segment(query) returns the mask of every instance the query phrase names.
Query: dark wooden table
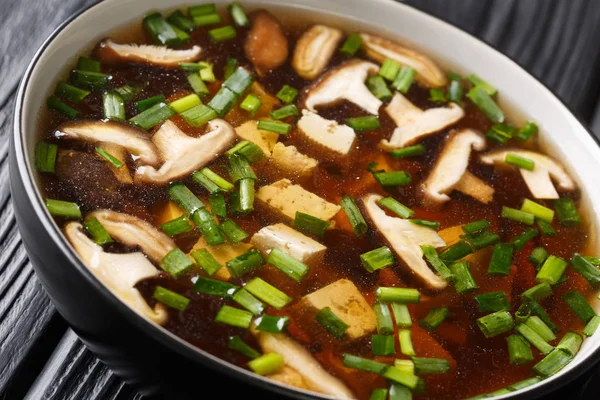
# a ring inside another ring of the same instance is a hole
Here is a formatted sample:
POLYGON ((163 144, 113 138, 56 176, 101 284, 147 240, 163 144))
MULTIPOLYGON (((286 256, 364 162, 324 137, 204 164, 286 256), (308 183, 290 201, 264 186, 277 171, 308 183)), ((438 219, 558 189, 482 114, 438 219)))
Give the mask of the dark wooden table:
MULTIPOLYGON (((25 68, 39 45, 53 30, 73 13, 96 2, 92 0, 0 0, 1 23, 0 28, 0 399, 21 399, 141 399, 140 395, 114 375, 85 348, 54 309, 35 276, 20 239, 12 208, 9 190, 7 154, 17 87, 25 68)), ((448 21, 483 39, 513 58, 558 94, 578 116, 600 133, 600 0, 408 0, 407 3, 448 21)), ((600 365, 593 370, 553 396, 562 399, 580 399, 597 398, 600 388, 600 365)))

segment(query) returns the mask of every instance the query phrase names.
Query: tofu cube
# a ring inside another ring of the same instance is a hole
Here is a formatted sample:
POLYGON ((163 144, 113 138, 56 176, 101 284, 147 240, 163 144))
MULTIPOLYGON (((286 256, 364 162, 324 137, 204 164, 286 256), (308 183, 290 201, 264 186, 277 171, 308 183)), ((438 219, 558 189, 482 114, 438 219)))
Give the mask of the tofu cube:
POLYGON ((256 121, 249 121, 235 128, 236 135, 241 139, 252 142, 262 149, 267 157, 271 157, 271 152, 278 140, 279 136, 277 133, 258 129, 256 121))
POLYGON ((261 228, 262 229, 252 236, 251 243, 267 257, 270 250, 276 248, 284 252, 294 258, 308 265, 316 265, 321 261, 327 248, 322 244, 284 224, 280 223, 261 228))
POLYGON ((243 243, 228 243, 220 245, 212 246, 207 245, 203 237, 201 237, 190 252, 204 248, 209 252, 222 267, 215 272, 211 277, 212 278, 220 280, 227 281, 231 278, 231 274, 225 265, 225 263, 253 248, 251 244, 243 243))
POLYGON ((272 150, 272 156, 271 163, 277 170, 273 172, 280 177, 291 178, 308 178, 312 176, 314 170, 318 164, 318 161, 299 152, 295 146, 286 146, 281 143, 276 143, 272 150))
POLYGON ((303 115, 297 123, 298 131, 299 135, 303 141, 315 148, 319 148, 324 155, 335 158, 344 157, 349 154, 356 140, 356 135, 353 129, 345 125, 339 125, 336 121, 328 120, 310 111, 304 110, 303 115))
POLYGON ((329 307, 333 313, 349 326, 347 333, 347 337, 352 340, 360 338, 370 334, 376 330, 376 318, 375 313, 357 288, 350 280, 344 279, 339 280, 303 297, 300 304, 301 307, 314 309, 315 313, 324 308, 329 307))

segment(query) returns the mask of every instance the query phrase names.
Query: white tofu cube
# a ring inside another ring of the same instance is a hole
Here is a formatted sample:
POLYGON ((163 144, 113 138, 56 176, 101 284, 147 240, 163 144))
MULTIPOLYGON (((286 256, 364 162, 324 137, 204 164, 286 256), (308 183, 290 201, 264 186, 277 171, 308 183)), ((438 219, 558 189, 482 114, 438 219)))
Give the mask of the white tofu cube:
POLYGON ((322 258, 327 248, 322 244, 284 224, 280 223, 267 226, 258 231, 250 240, 253 245, 267 256, 269 251, 274 248, 279 249, 294 258, 308 265, 316 265, 322 258))
POLYGON ((274 172, 281 177, 292 178, 307 178, 312 176, 314 170, 318 164, 318 161, 299 152, 295 146, 286 146, 281 143, 276 143, 272 150, 272 157, 271 161, 273 166, 278 170, 274 172))
POLYGON ((211 246, 207 245, 203 237, 201 237, 190 252, 204 248, 209 252, 222 267, 215 272, 211 277, 212 278, 220 280, 227 281, 231 278, 231 274, 225 265, 229 261, 238 256, 246 252, 252 248, 252 244, 242 243, 234 243, 236 244, 229 243, 211 246))
POLYGON ((339 125, 336 121, 328 120, 310 111, 304 110, 303 115, 297 123, 298 131, 302 139, 311 145, 320 147, 332 156, 337 157, 344 157, 348 155, 352 148, 356 139, 356 135, 353 129, 345 125, 339 125))
POLYGON ((267 157, 271 157, 271 152, 278 140, 279 136, 277 133, 258 129, 256 121, 248 121, 243 124, 235 128, 236 135, 243 140, 246 140, 254 143, 264 152, 267 157))

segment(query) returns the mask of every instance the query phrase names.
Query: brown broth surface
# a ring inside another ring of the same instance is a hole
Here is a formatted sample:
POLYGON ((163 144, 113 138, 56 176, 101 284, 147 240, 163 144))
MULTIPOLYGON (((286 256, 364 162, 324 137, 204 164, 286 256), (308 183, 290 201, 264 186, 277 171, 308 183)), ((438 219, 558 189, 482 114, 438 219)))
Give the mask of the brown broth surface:
MULTIPOLYGON (((441 293, 423 292, 421 303, 409 306, 413 322, 413 343, 418 356, 451 359, 451 373, 425 376, 426 392, 415 397, 425 399, 457 399, 494 391, 532 376, 531 363, 516 367, 509 364, 505 335, 486 340, 475 322, 481 315, 473 299, 474 295, 494 291, 506 291, 514 313, 520 305, 520 293, 535 285, 535 268, 526 258, 534 247, 543 246, 552 254, 568 259, 576 252, 585 250, 588 235, 584 227, 561 227, 555 219, 553 226, 557 232, 555 239, 539 235, 514 255, 510 276, 502 278, 487 275, 491 248, 481 250, 480 262, 471 264, 471 271, 480 289, 470 294, 459 296, 451 285, 441 293), (417 324, 433 307, 446 306, 451 314, 434 333, 424 331, 417 324)), ((458 128, 470 128, 485 133, 492 125, 478 108, 464 99, 465 117, 448 129, 421 141, 426 148, 424 156, 396 160, 376 146, 382 138, 388 138, 396 127, 382 107, 379 114, 381 129, 359 133, 349 164, 344 168, 322 159, 312 178, 301 184, 305 189, 335 204, 346 194, 357 199, 370 193, 392 196, 415 211, 415 217, 440 222, 440 230, 485 218, 492 223, 491 230, 507 241, 525 229, 525 225, 500 217, 502 205, 517 208, 531 195, 517 171, 498 171, 481 163, 472 155, 468 170, 495 188, 494 202, 487 205, 454 191, 449 202, 438 210, 422 208, 418 187, 431 169, 449 132, 458 128), (406 170, 412 175, 412 184, 383 189, 365 168, 373 160, 386 170, 406 170)), ((312 269, 301 283, 295 282, 273 266, 267 265, 232 283, 241 285, 257 275, 295 299, 281 311, 268 307, 267 314, 291 316, 288 333, 305 346, 329 372, 343 380, 360 399, 367 399, 374 388, 387 386, 384 379, 376 375, 342 367, 342 353, 349 353, 372 359, 370 336, 352 343, 336 340, 313 321, 298 323, 294 306, 301 297, 341 278, 352 279, 371 305, 374 301, 374 291, 379 286, 422 287, 407 276, 403 263, 369 274, 360 263, 359 254, 386 245, 372 228, 365 237, 355 237, 342 210, 334 219, 336 227, 327 231, 322 241, 328 248, 323 263, 312 269)), ((68 119, 52 110, 42 117, 41 138, 73 151, 57 164, 57 174, 40 174, 40 187, 46 197, 76 202, 85 214, 97 209, 106 208, 135 215, 160 227, 160 208, 169 200, 164 187, 125 185, 117 181, 107 163, 96 155, 93 147, 55 138, 56 128, 68 119)), ((183 339, 231 363, 245 367, 249 359, 227 347, 229 336, 238 335, 255 348, 260 348, 249 331, 213 321, 221 305, 235 303, 218 297, 194 292, 191 278, 204 273, 198 268, 175 281, 166 272, 137 286, 152 307, 156 303, 151 294, 158 284, 186 296, 192 302, 183 313, 170 308, 166 328, 183 339)), ((170 100, 192 93, 183 70, 122 63, 102 66, 102 72, 112 75, 111 89, 130 83, 147 84, 134 101, 161 94, 170 100)), ((244 57, 243 44, 246 31, 238 28, 238 38, 218 44, 211 43, 207 34, 208 28, 196 28, 186 48, 196 43, 203 48, 203 59, 213 63, 218 82, 208 86, 213 94, 218 90, 227 57, 237 59, 239 65, 252 69, 252 64, 244 57)), ((583 278, 568 267, 566 282, 556 287, 552 296, 541 303, 561 330, 559 338, 568 330, 582 330, 582 324, 559 297, 575 288, 589 297, 592 289, 583 278)), ((285 83, 302 91, 295 103, 301 108, 303 94, 310 83, 297 76, 288 60, 283 66, 258 80, 270 94, 275 95, 285 83)), ((258 207, 255 212, 234 219, 251 236, 262 227, 281 220, 258 207)), ((72 105, 88 120, 103 119, 102 93, 94 92, 81 103, 72 105)), ((368 114, 352 104, 344 103, 319 109, 320 115, 343 123, 346 118, 368 114)), ((429 90, 414 83, 407 95, 409 101, 424 109, 440 106, 429 100, 429 90)), ((257 188, 273 182, 266 173, 274 167, 267 160, 253 166, 258 177, 257 188)), ((178 246, 187 253, 200 236, 194 230, 175 238, 178 246)), ((301 152, 311 153, 311 149, 301 142, 293 126, 290 135, 279 138, 286 145, 296 145, 301 152)), ((236 106, 225 118, 235 127, 248 120, 247 113, 236 106)), ((183 182, 204 201, 208 192, 189 178, 183 182)), ((308 25, 287 31, 291 53, 296 39, 308 25)), ((174 116, 180 128, 193 137, 202 134, 204 129, 193 129, 174 116)), ((131 29, 139 43, 152 43, 137 26, 131 29)), ((226 176, 222 157, 208 167, 226 176)), ((337 52, 327 68, 332 68, 347 60, 337 52)), ((132 101, 126 107, 127 119, 137 114, 132 101)), ((106 251, 133 251, 118 245, 110 245, 106 251)), ((560 193, 578 202, 581 193, 560 193)), ((375 357, 390 364, 392 357, 375 357)), ((396 344, 398 358, 406 358, 396 344)), ((534 349, 536 362, 543 357, 534 349)), ((531 139, 526 146, 538 149, 531 139)), ((498 146, 488 141, 488 150, 498 146)), ((520 142, 512 141, 510 145, 523 146, 520 142)), ((62 227, 65 220, 56 219, 62 227)), ((294 123, 294 117, 285 121, 294 123)))

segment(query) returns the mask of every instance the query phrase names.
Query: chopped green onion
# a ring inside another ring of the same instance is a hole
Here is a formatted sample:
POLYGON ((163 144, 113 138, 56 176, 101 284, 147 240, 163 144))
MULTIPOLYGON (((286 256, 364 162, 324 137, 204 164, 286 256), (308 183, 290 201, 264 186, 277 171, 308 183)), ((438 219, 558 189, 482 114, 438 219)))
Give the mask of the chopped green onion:
POLYGON ((410 146, 403 148, 390 151, 390 155, 395 159, 417 156, 424 154, 426 148, 421 144, 417 144, 419 145, 410 146))
POLYGON ((125 104, 129 103, 143 90, 144 86, 133 84, 128 84, 115 89, 112 91, 117 94, 121 97, 125 104))
POLYGON ((516 251, 520 250, 524 247, 527 242, 531 240, 538 235, 537 229, 529 227, 522 232, 511 239, 511 244, 516 251))
POLYGON ((521 208, 521 211, 526 212, 532 214, 536 217, 551 224, 554 217, 554 211, 535 202, 528 199, 525 199, 521 208))
POLYGON ((528 326, 522 323, 522 324, 517 325, 516 330, 522 335, 535 347, 543 354, 545 355, 551 352, 555 348, 549 344, 539 335, 532 329, 528 326))
POLYGON ((436 221, 431 221, 420 219, 409 219, 409 222, 413 223, 413 224, 425 227, 436 230, 440 228, 440 223, 436 221))
POLYGON ((160 263, 160 267, 174 278, 177 278, 184 274, 193 268, 194 264, 190 258, 179 248, 174 248, 166 254, 163 258, 160 263))
POLYGON ((393 335, 384 335, 376 334, 371 336, 372 354, 376 356, 389 356, 394 355, 396 351, 395 346, 395 339, 393 335))
POLYGON ((578 214, 574 203, 572 199, 568 198, 563 198, 552 201, 555 208, 559 221, 562 226, 575 226, 581 224, 581 219, 578 214))
POLYGON ((51 215, 62 217, 77 219, 83 218, 79 207, 76 203, 58 200, 50 199, 46 198, 45 200, 46 206, 51 215))
POLYGON ((563 295, 563 299, 571 309, 578 317, 583 323, 588 323, 596 314, 592 307, 588 303, 583 295, 576 290, 573 290, 563 295))
POLYGON ((386 58, 383 62, 380 68, 379 75, 389 81, 393 81, 396 77, 400 70, 401 66, 398 62, 390 58, 386 58))
POLYGON ((159 103, 129 119, 129 121, 140 128, 140 129, 147 130, 168 119, 175 115, 175 113, 167 104, 163 103, 159 103))
POLYGON ((229 182, 208 168, 203 168, 202 170, 194 172, 192 176, 193 180, 200 184, 212 194, 218 193, 222 191, 227 191, 233 189, 234 185, 229 182))
POLYGON ((384 207, 398 215, 399 217, 404 219, 412 217, 415 213, 414 211, 399 202, 391 197, 387 197, 379 200, 378 203, 379 205, 384 207))
POLYGON ((180 68, 187 73, 191 73, 200 72, 204 67, 200 63, 199 61, 198 63, 192 62, 182 62, 178 64, 180 68))
POLYGON ((346 332, 349 327, 346 323, 333 313, 329 307, 325 307, 316 314, 315 319, 321 326, 331 334, 338 339, 342 339, 346 336, 346 332))
POLYGON ((208 33, 210 37, 213 42, 217 43, 235 38, 237 35, 235 28, 231 25, 227 25, 222 27, 210 30, 208 33))
POLYGON ((514 322, 512 317, 510 313, 506 310, 502 310, 491 314, 489 314, 476 320, 477 324, 482 332, 486 338, 490 338, 504 333, 512 330, 514 326, 514 322))
POLYGON ((90 91, 78 88, 74 86, 70 85, 62 81, 57 84, 55 91, 55 95, 60 98, 74 103, 78 103, 81 101, 91 93, 90 91))
MULTIPOLYGON (((218 24, 222 22, 220 15, 216 13, 208 14, 196 16, 192 18, 193 22, 196 27, 201 27, 218 24)), ((222 40, 218 40, 213 39, 216 43, 222 40)), ((212 36, 211 34, 211 38, 213 38, 212 36)))
POLYGON ((343 357, 343 365, 346 367, 382 375, 386 369, 389 368, 389 365, 379 362, 352 355, 344 352, 343 357))
POLYGON ((240 108, 241 108, 249 112, 252 117, 260 108, 262 104, 262 102, 259 98, 254 95, 250 94, 248 94, 244 100, 240 103, 240 108))
POLYGON ((225 239, 222 235, 220 231, 218 226, 213 217, 210 213, 205 207, 196 211, 192 216, 192 220, 196 226, 197 226, 205 240, 208 245, 216 245, 225 243, 225 239))
POLYGON ((260 147, 253 143, 248 141, 242 141, 232 148, 226 152, 227 155, 238 154, 243 156, 252 164, 261 161, 267 157, 260 147))
POLYGON ((277 121, 259 120, 257 126, 258 130, 264 130, 284 135, 288 135, 291 129, 291 125, 289 124, 277 121))
POLYGON ((497 93, 497 89, 485 81, 474 74, 472 74, 467 77, 467 80, 469 80, 473 86, 478 86, 485 91, 488 95, 492 96, 496 94, 497 93))
POLYGON ((600 258, 596 257, 588 256, 583 256, 585 260, 589 262, 596 267, 600 267, 600 258))
POLYGON ((389 392, 389 400, 412 400, 412 392, 408 388, 401 384, 391 382, 389 392))
POLYGON ((396 302, 404 304, 415 303, 420 303, 420 293, 417 289, 407 288, 385 287, 378 287, 375 292, 376 294, 377 300, 385 302, 396 302))
POLYGON ((442 261, 443 261, 447 264, 454 261, 461 259, 470 254, 473 253, 471 246, 463 240, 461 240, 456 243, 448 247, 442 251, 439 255, 442 261))
POLYGON ((374 96, 383 101, 387 101, 391 99, 393 95, 387 86, 384 80, 381 76, 376 75, 368 77, 366 83, 368 88, 374 96))
POLYGON ((215 77, 213 68, 213 64, 205 61, 202 61, 197 63, 201 68, 198 72, 199 72, 201 79, 206 82, 214 82, 216 81, 216 77, 215 77))
POLYGON ((167 17, 167 21, 171 24, 187 32, 191 32, 194 28, 194 24, 188 19, 184 15, 180 10, 177 10, 167 17))
POLYGON ((57 155, 58 147, 56 144, 52 144, 44 141, 39 141, 36 145, 35 158, 36 168, 39 172, 54 173, 57 155))
POLYGON ((430 96, 429 100, 432 102, 439 103, 443 103, 447 102, 447 99, 443 89, 441 88, 432 88, 429 90, 430 96))
POLYGON ((532 171, 535 169, 535 163, 533 160, 526 158, 514 153, 507 153, 504 161, 508 164, 513 165, 525 170, 532 171))
POLYGON ((537 301, 542 300, 552 295, 552 290, 551 286, 547 283, 541 283, 523 292, 521 296, 527 299, 537 301))
POLYGON ((168 104, 176 113, 181 113, 193 107, 200 105, 201 101, 197 94, 191 94, 186 96, 172 102, 168 104))
POLYGON ((516 129, 512 126, 505 124, 494 124, 491 128, 486 135, 487 138, 492 139, 501 144, 504 144, 513 137, 516 129))
POLYGON ((201 127, 213 119, 217 118, 217 114, 211 107, 201 104, 184 111, 180 115, 182 119, 192 127, 201 127))
POLYGON ((492 292, 481 294, 474 296, 474 300, 478 305, 480 312, 495 312, 505 310, 510 310, 511 307, 508 299, 506 293, 498 291, 499 292, 492 292))
POLYGON ((556 236, 556 232, 552 226, 552 225, 546 222, 547 221, 539 220, 538 218, 537 223, 539 228, 542 233, 542 235, 550 237, 554 237, 556 236))
POLYGON ((270 117, 276 120, 280 120, 288 117, 295 116, 299 114, 299 112, 295 105, 291 104, 285 106, 271 112, 269 113, 270 117))
POLYGON ((533 249, 531 253, 528 257, 527 260, 531 262, 535 267, 537 272, 544 262, 547 258, 548 257, 548 253, 545 248, 541 247, 538 247, 533 249))
POLYGON ((219 117, 225 116, 230 110, 233 106, 237 100, 237 95, 232 91, 226 87, 222 86, 215 96, 211 99, 208 105, 210 107, 216 112, 219 117))
POLYGON ((242 354, 249 358, 254 359, 258 358, 261 354, 259 352, 248 345, 237 335, 230 337, 228 344, 228 348, 237 351, 242 354))
POLYGON ((351 33, 344 42, 340 49, 341 53, 348 57, 354 56, 356 52, 360 49, 362 42, 362 38, 360 34, 356 33, 351 33))
POLYGON ((350 127, 356 132, 360 132, 374 130, 380 128, 380 122, 377 116, 372 115, 368 116, 365 116, 345 119, 346 124, 350 127))
POLYGON ((377 388, 372 391, 369 400, 386 400, 387 398, 388 390, 384 388, 377 388))
POLYGON ((242 67, 238 67, 223 83, 223 85, 238 95, 242 95, 252 84, 254 82, 254 78, 250 72, 246 69, 242 67))
POLYGON ((461 75, 453 71, 448 71, 447 74, 448 79, 451 81, 459 81, 459 83, 463 79, 461 75))
POLYGON ((234 183, 236 183, 241 180, 247 179, 256 180, 257 178, 254 172, 247 159, 243 156, 238 153, 234 153, 228 157, 229 171, 231 177, 234 183))
POLYGON ((240 27, 244 27, 249 26, 249 21, 247 17, 241 4, 236 1, 228 6, 232 18, 236 25, 240 27))
POLYGON ((462 100, 463 96, 463 89, 459 81, 457 80, 451 80, 451 81, 448 88, 447 94, 448 100, 449 100, 455 103, 460 104, 462 100))
POLYGON ((556 347, 559 350, 561 350, 571 355, 571 356, 575 356, 578 352, 583 342, 583 338, 581 334, 573 332, 566 332, 556 347))
POLYGON ((392 84, 392 87, 405 95, 407 93, 414 80, 416 72, 413 68, 403 65, 392 84))
POLYGON ((379 301, 373 305, 373 309, 375 313, 377 329, 378 334, 394 334, 394 326, 389 308, 387 304, 379 301))
POLYGON ((196 250, 190 253, 190 254, 202 269, 210 276, 214 274, 218 270, 222 267, 222 266, 206 248, 201 248, 203 249, 196 250))
POLYGON ((107 87, 112 77, 109 75, 96 72, 85 71, 77 70, 73 70, 71 76, 71 80, 74 85, 80 87, 92 89, 103 89, 107 87))
POLYGON ((269 375, 274 373, 280 370, 285 366, 284 361, 282 356, 276 353, 269 353, 261 356, 249 362, 248 365, 252 370, 259 375, 269 375))
POLYGON ((543 359, 534 366, 533 369, 534 373, 544 378, 550 377, 558 372, 568 364, 573 358, 571 355, 559 349, 555 349, 543 359))
POLYGON ((561 258, 551 255, 546 259, 546 260, 538 272, 536 276, 536 282, 543 283, 547 283, 551 285, 557 284, 562 276, 567 266, 567 262, 561 258))
POLYGON ((502 209, 501 216, 508 219, 524 223, 528 225, 533 225, 535 217, 533 214, 525 212, 509 207, 503 206, 502 209))
POLYGON ((515 313, 515 319, 517 324, 524 323, 531 316, 532 312, 531 302, 525 301, 521 303, 521 304, 515 313))
POLYGON ((450 364, 449 360, 443 359, 433 358, 411 357, 414 367, 415 374, 439 374, 446 373, 450 371, 450 364))
POLYGON ((104 118, 119 121, 125 121, 125 104, 122 98, 118 94, 114 93, 107 93, 103 95, 104 118))
POLYGON ((412 342, 412 332, 406 329, 402 329, 398 331, 398 335, 401 353, 408 356, 415 356, 416 354, 412 342))
POLYGON ((286 329, 288 325, 290 320, 288 316, 277 316, 263 315, 255 320, 257 330, 266 332, 275 333, 281 333, 286 329))
POLYGON ((278 309, 280 309, 292 301, 291 297, 266 282, 260 278, 254 278, 243 287, 261 300, 278 309))
POLYGON ((591 285, 595 285, 600 283, 600 270, 594 265, 586 258, 577 253, 570 259, 570 265, 574 270, 585 278, 591 285))
POLYGON ((530 345, 521 335, 517 334, 513 334, 506 337, 508 348, 510 364, 513 365, 519 365, 527 363, 534 361, 534 357, 530 345))
POLYGON ((316 236, 323 237, 325 231, 329 225, 329 223, 314 216, 297 211, 292 226, 302 231, 316 236))
POLYGON ((236 224, 236 223, 229 219, 224 219, 219 227, 219 228, 228 238, 231 243, 238 243, 242 241, 248 237, 248 233, 247 233, 236 224))
POLYGON ((302 281, 309 271, 309 267, 305 264, 297 260, 286 253, 274 247, 270 252, 267 261, 270 264, 274 266, 283 272, 288 276, 298 282, 302 281))
POLYGON ((528 327, 535 331, 539 336, 547 342, 549 342, 556 339, 556 337, 550 328, 537 316, 530 316, 525 323, 528 327))
POLYGON ((140 113, 160 103, 164 103, 166 99, 165 99, 164 95, 159 95, 155 96, 138 101, 136 103, 135 102, 136 108, 140 113))
MULTIPOLYGON (((212 214, 222 218, 226 218, 226 204, 225 199, 223 195, 219 193, 209 195, 209 202, 212 214)), ((229 237, 229 238, 231 242, 231 237, 229 237)))
POLYGON ((160 286, 156 286, 154 291, 153 296, 156 300, 168 306, 176 309, 180 311, 184 311, 189 304, 190 300, 187 298, 179 294, 160 286))
POLYGON ((93 238, 95 243, 102 245, 114 242, 110 235, 96 217, 92 217, 94 218, 89 218, 84 221, 83 224, 86 230, 93 238))
POLYGON ((192 215, 198 210, 204 208, 205 206, 200 199, 197 198, 190 190, 188 187, 181 183, 173 183, 167 190, 169 197, 183 209, 187 214, 192 215))
POLYGON ((353 231, 356 236, 362 236, 367 232, 368 228, 367 224, 358 207, 354 200, 351 196, 347 195, 341 199, 340 205, 344 211, 352 227, 353 231))
POLYGON ((50 109, 56 110, 70 118, 77 118, 80 114, 80 112, 76 110, 62 102, 55 96, 50 96, 47 100, 47 107, 50 109))
POLYGON ((182 233, 190 231, 192 227, 184 216, 179 217, 163 224, 161 224, 161 228, 168 236, 173 237, 182 233))
POLYGON ((403 371, 411 374, 415 374, 415 369, 414 364, 411 360, 405 359, 395 359, 394 362, 394 366, 399 369, 403 371))
POLYGON ((88 58, 81 56, 80 56, 78 60, 77 66, 77 70, 93 72, 101 72, 101 64, 99 61, 88 58))
POLYGON ((403 385, 412 390, 416 389, 420 379, 416 376, 407 373, 402 371, 395 367, 389 366, 382 374, 383 377, 397 383, 403 385))
POLYGON ((145 17, 143 21, 143 26, 153 39, 156 44, 167 45, 178 44, 181 40, 172 26, 164 19, 160 13, 154 13, 145 17))
POLYGON ((559 329, 552 321, 549 316, 541 306, 534 299, 528 302, 532 314, 536 314, 554 333, 558 333, 559 329))
POLYGON ((538 128, 536 124, 532 122, 528 122, 520 129, 519 129, 515 136, 518 139, 522 141, 526 141, 532 136, 538 132, 538 128))
POLYGON ((596 315, 595 315, 587 324, 582 332, 584 335, 589 337, 593 335, 600 325, 600 316, 596 315))
POLYGON ((479 86, 475 86, 467 93, 467 97, 480 109, 489 120, 495 123, 502 123, 504 120, 504 115, 502 111, 490 96, 483 88, 479 86))
POLYGON ((253 315, 252 313, 247 311, 232 307, 227 305, 223 305, 215 317, 215 321, 227 324, 233 326, 243 328, 248 328, 252 319, 253 315))
POLYGON ((254 184, 255 180, 250 178, 240 179, 239 203, 240 207, 240 212, 245 213, 249 212, 254 210, 254 195, 255 191, 254 184))
POLYGON ((536 384, 543 380, 539 377, 534 377, 516 383, 511 385, 507 387, 510 391, 517 391, 536 384))
POLYGON ((432 308, 429 312, 425 318, 419 321, 419 326, 429 331, 434 331, 445 319, 449 315, 449 310, 444 307, 439 307, 435 308, 432 308))
POLYGON ((488 230, 484 230, 480 232, 473 234, 467 234, 463 236, 463 240, 464 240, 470 244, 474 251, 476 251, 480 249, 497 243, 501 239, 498 235, 488 230))
POLYGON ((377 172, 373 172, 373 177, 383 186, 401 186, 408 185, 412 182, 412 178, 409 172, 405 171, 391 171, 387 172, 383 171, 379 171, 377 172))
POLYGON ((454 281, 455 278, 453 274, 443 261, 440 258, 437 252, 433 246, 429 245, 421 245, 420 247, 424 255, 427 260, 445 281, 454 281))
POLYGON ((208 4, 203 4, 195 6, 190 7, 188 8, 188 12, 189 16, 193 18, 198 16, 217 13, 216 6, 214 3, 206 3, 208 4))
POLYGON ((265 261, 260 252, 256 249, 252 249, 226 262, 226 265, 231 274, 234 278, 238 279, 252 271, 264 265, 265 261))
POLYGON ((400 328, 408 328, 412 327, 412 320, 407 305, 393 302, 394 303, 390 303, 396 324, 400 328))
POLYGON ((293 102, 297 96, 298 94, 298 90, 290 86, 286 85, 284 85, 277 94, 276 97, 280 100, 287 104, 289 104, 293 102))
POLYGON ((470 271, 469 264, 467 261, 460 261, 454 263, 449 266, 450 270, 454 276, 454 284, 456 292, 460 294, 464 293, 468 293, 478 289, 479 288, 472 275, 470 271))
POLYGON ((488 269, 488 274, 495 276, 508 276, 510 272, 510 268, 512 263, 513 247, 511 244, 505 243, 499 243, 494 246, 494 248, 488 269))
POLYGON ((234 294, 239 290, 241 290, 240 287, 229 283, 218 280, 211 279, 198 276, 194 286, 194 291, 201 293, 218 296, 223 298, 232 299, 234 294))
POLYGON ((234 58, 227 58, 226 63, 224 70, 224 79, 226 79, 230 77, 234 72, 236 68, 237 64, 237 60, 234 58))
POLYGON ((475 234, 479 233, 483 231, 491 226, 490 222, 484 219, 476 221, 475 221, 465 225, 461 227, 463 231, 468 234, 475 234))

